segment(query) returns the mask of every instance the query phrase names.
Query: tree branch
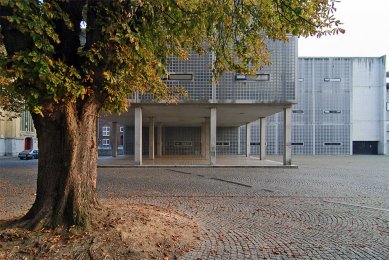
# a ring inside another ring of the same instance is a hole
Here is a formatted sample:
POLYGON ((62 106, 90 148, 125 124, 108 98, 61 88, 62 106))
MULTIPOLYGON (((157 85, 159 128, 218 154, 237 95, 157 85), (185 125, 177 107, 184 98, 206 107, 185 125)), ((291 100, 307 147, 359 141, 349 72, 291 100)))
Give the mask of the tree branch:
POLYGON ((4 41, 3 42, 8 55, 11 56, 17 52, 23 50, 31 48, 33 46, 33 42, 31 38, 27 35, 21 32, 13 25, 9 22, 7 18, 13 15, 12 8, 8 7, 1 6, 0 13, 0 28, 1 32, 4 37, 4 41))

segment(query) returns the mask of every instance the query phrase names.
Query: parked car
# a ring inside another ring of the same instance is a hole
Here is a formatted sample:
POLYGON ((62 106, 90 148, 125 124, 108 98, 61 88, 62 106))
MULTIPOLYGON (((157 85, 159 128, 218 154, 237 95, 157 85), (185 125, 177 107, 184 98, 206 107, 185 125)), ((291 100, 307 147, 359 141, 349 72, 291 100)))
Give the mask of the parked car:
POLYGON ((34 150, 32 149, 30 150, 25 150, 19 153, 18 156, 20 160, 37 159, 38 159, 39 155, 39 154, 38 150, 34 150))

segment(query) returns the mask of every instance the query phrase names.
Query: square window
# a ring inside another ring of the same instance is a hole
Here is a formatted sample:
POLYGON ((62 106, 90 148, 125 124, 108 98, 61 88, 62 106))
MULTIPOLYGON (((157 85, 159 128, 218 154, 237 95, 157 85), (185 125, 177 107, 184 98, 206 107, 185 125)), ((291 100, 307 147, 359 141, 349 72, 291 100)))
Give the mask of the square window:
POLYGON ((108 126, 103 126, 102 131, 102 135, 105 136, 110 136, 110 127, 108 126))
POLYGON ((110 145, 110 139, 102 139, 102 145, 110 145))
POLYGON ((122 134, 124 131, 124 127, 120 127, 119 130, 122 134))

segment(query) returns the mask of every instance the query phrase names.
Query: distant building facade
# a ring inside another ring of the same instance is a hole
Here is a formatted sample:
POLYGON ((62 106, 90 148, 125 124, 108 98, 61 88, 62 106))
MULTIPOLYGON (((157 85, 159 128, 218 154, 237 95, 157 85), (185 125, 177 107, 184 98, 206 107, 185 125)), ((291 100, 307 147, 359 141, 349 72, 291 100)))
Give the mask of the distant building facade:
POLYGON ((124 155, 123 143, 124 145, 124 132, 125 126, 119 125, 113 123, 100 118, 98 119, 97 134, 98 150, 98 154, 102 156, 108 155, 112 155, 112 148, 114 143, 117 142, 117 155, 124 155))
POLYGON ((30 113, 26 111, 23 111, 20 117, 11 120, 7 120, 7 118, 0 119, 0 156, 16 156, 20 152, 24 150, 31 149, 38 149, 38 141, 36 137, 36 132, 32 120, 30 113))
MULTIPOLYGON (((296 104, 292 109, 292 154, 315 155, 326 154, 330 155, 347 154, 389 154, 389 90, 386 83, 385 56, 381 57, 348 58, 334 57, 330 58, 326 57, 315 58, 301 57, 298 61, 298 73, 296 89, 296 104)), ((268 153, 278 154, 283 144, 281 139, 276 137, 280 135, 282 124, 282 114, 277 114, 268 119, 268 153)), ((253 133, 258 132, 254 128, 253 133)))

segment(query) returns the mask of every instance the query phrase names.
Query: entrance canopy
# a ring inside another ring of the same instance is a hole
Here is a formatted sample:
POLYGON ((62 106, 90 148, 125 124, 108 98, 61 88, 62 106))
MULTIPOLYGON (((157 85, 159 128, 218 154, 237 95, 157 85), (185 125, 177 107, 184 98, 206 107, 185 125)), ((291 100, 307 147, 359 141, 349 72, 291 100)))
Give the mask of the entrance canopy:
POLYGON ((204 122, 205 118, 210 117, 210 108, 217 108, 217 127, 237 127, 257 120, 260 118, 264 118, 279 112, 283 111, 283 109, 291 106, 291 103, 274 103, 258 104, 254 103, 250 104, 214 104, 210 103, 202 104, 148 104, 138 104, 120 115, 116 114, 103 114, 102 119, 113 122, 117 122, 124 125, 133 126, 135 121, 134 111, 134 107, 142 107, 143 124, 147 126, 151 117, 157 122, 169 127, 180 126, 199 126, 204 122))

